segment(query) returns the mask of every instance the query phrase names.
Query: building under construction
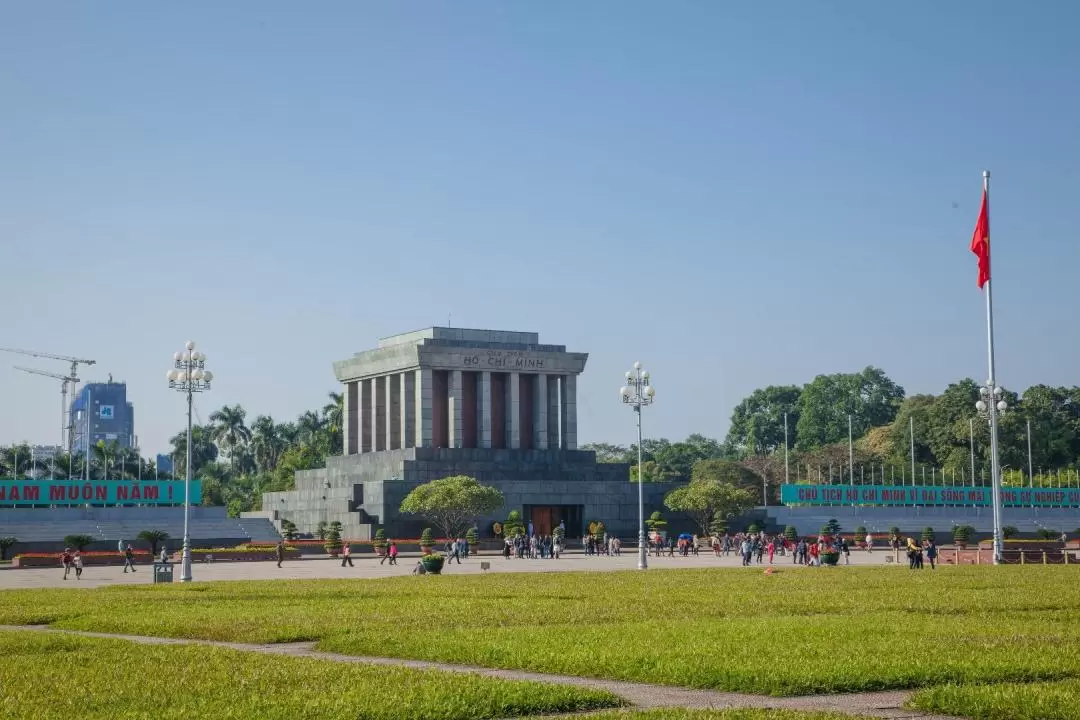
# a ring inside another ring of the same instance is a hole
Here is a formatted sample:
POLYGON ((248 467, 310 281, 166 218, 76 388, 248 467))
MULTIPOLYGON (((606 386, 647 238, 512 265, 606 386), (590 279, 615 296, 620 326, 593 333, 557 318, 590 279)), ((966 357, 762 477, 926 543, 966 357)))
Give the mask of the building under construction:
POLYGON ((81 388, 70 405, 70 425, 73 431, 73 454, 81 454, 100 441, 110 444, 114 442, 121 448, 135 447, 134 406, 127 400, 126 383, 114 382, 110 379, 108 383, 88 383, 81 388))

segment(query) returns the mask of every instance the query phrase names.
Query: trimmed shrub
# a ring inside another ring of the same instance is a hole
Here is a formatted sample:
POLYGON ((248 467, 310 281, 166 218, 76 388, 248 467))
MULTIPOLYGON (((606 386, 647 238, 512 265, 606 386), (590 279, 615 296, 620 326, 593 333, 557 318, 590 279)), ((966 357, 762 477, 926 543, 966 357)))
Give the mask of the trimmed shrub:
POLYGON ((798 532, 795 526, 789 525, 784 528, 784 537, 788 540, 794 542, 798 540, 798 532))
POLYGON ((925 541, 932 540, 935 536, 935 532, 933 528, 928 526, 923 529, 921 535, 921 539, 925 541))
POLYGON ((841 527, 838 521, 834 518, 828 521, 822 528, 822 534, 833 536, 839 535, 841 531, 841 527))
POLYGON ((663 519, 662 515, 660 511, 654 511, 645 522, 646 525, 650 531, 659 531, 664 529, 667 525, 667 521, 663 519))
POLYGON ((1003 527, 1002 529, 1003 539, 1009 539, 1016 538, 1019 534, 1019 530, 1014 526, 1009 525, 1003 527))
POLYGON ((756 524, 752 524, 747 528, 747 532, 752 534, 760 532, 760 527, 756 524))
POLYGON ((66 535, 63 540, 64 545, 79 550, 81 553, 85 548, 85 547, 93 543, 95 539, 88 535, 80 534, 66 535))
POLYGON ((419 545, 422 547, 434 547, 435 541, 432 530, 431 528, 424 528, 419 539, 419 545))
POLYGON ((961 525, 953 528, 952 534, 954 543, 958 545, 962 545, 967 544, 971 536, 971 526, 961 525))
POLYGON ((856 539, 860 541, 864 539, 867 533, 867 528, 861 525, 856 527, 855 531, 856 539))
POLYGON ((465 538, 469 545, 474 547, 478 544, 479 540, 478 533, 476 528, 469 528, 465 534, 465 538))

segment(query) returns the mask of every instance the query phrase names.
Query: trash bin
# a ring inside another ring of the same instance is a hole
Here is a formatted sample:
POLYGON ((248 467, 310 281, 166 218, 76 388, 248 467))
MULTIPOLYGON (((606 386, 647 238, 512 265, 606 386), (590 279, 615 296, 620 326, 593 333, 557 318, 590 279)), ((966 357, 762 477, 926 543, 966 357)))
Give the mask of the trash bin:
POLYGON ((153 566, 153 584, 164 583, 173 583, 173 563, 169 562, 155 562, 153 566))

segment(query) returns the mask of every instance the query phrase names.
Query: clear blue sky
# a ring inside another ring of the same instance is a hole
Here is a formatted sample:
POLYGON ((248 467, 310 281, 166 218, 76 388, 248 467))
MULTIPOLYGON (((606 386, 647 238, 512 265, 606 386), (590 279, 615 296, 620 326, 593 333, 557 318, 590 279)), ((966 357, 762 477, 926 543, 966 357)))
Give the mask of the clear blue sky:
MULTIPOLYGON (((539 331, 542 339, 592 353, 579 390, 581 441, 632 442, 633 418, 616 399, 622 373, 637 358, 653 372, 659 401, 646 415, 646 434, 679 438, 696 431, 722 438, 734 404, 759 385, 808 382, 815 374, 881 366, 910 392, 935 392, 962 375, 985 378, 985 324, 970 242, 985 167, 994 172, 992 225, 1001 383, 1009 387, 1075 383, 1079 133, 1080 6, 1074 3, 644 2, 295 3, 255 2, 0 4, 0 270, 4 278, 0 344, 92 357, 100 362, 83 378, 127 380, 144 451, 158 451, 183 424, 183 402, 164 383, 172 353, 191 337, 207 352, 218 382, 197 404, 202 419, 225 402, 285 420, 324 402, 333 360, 375 345, 377 337, 437 324, 539 331)), ((0 362, 0 443, 58 441, 59 384, 9 369, 15 363, 63 370, 62 365, 5 355, 0 362)))

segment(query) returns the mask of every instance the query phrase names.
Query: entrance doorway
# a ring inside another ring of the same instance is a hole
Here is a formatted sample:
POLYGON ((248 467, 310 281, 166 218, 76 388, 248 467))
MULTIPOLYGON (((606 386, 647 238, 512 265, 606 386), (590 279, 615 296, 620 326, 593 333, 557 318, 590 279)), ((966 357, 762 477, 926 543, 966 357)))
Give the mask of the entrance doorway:
POLYGON ((523 515, 527 523, 531 522, 533 526, 533 532, 537 535, 550 535, 563 522, 567 538, 577 538, 581 536, 582 529, 583 505, 525 505, 523 515))

